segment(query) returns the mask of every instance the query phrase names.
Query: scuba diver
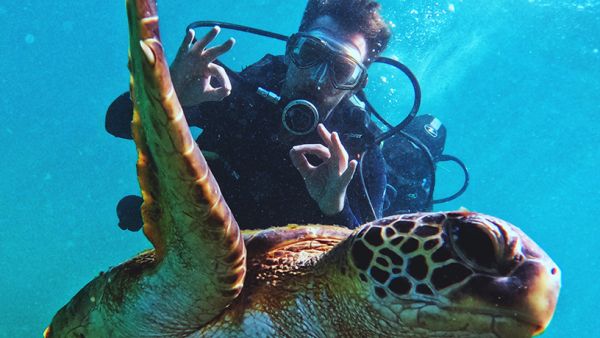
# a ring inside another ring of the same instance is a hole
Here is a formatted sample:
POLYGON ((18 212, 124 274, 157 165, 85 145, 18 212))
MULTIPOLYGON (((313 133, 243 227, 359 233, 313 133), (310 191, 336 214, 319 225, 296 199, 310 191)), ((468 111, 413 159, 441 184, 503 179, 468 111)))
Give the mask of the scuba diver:
MULTIPOLYGON (((299 223, 339 224, 350 228, 384 216, 384 200, 387 210, 393 210, 402 201, 386 179, 392 177, 391 183, 398 185, 384 157, 384 151, 393 144, 398 130, 412 120, 418 109, 418 103, 404 124, 384 133, 370 117, 374 112, 362 91, 367 81, 367 69, 386 47, 390 37, 390 30, 379 14, 379 2, 366 0, 338 0, 330 1, 308 0, 298 33, 281 38, 287 40, 285 55, 275 56, 268 54, 239 73, 233 72, 215 59, 231 49, 235 41, 230 39, 218 46, 207 48, 221 29, 215 26, 203 39, 195 40, 194 24, 190 25, 177 55, 170 68, 174 86, 189 125, 203 128, 197 141, 206 158, 226 200, 241 228, 250 229, 299 223)), ((132 104, 126 92, 109 106, 106 118, 106 129, 114 136, 131 139, 132 104)), ((136 196, 127 196, 116 206, 121 228, 135 231, 141 227, 140 207, 142 200, 136 196)), ((434 185, 432 180, 427 202, 431 200, 434 185)))

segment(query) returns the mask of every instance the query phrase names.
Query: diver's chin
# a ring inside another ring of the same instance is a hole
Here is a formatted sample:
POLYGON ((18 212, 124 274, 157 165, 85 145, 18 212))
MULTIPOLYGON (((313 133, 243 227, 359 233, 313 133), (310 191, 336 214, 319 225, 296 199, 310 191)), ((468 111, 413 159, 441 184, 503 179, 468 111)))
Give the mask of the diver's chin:
POLYGON ((284 84, 281 90, 280 94, 281 98, 287 101, 300 100, 305 100, 309 101, 318 107, 324 105, 328 97, 324 92, 320 91, 316 88, 311 88, 310 86, 296 87, 289 87, 284 84))

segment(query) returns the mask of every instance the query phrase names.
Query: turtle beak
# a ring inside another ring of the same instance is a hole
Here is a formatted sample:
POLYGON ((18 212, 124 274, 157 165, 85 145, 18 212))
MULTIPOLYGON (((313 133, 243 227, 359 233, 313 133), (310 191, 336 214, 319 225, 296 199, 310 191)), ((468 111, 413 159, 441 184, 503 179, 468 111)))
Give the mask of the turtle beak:
POLYGON ((537 277, 537 281, 534 285, 528 297, 527 303, 529 304, 530 310, 539 325, 538 330, 534 332, 534 335, 541 334, 548 326, 553 316, 556 307, 561 286, 561 271, 552 261, 551 264, 543 267, 537 277))
POLYGON ((517 308, 522 313, 526 313, 533 321, 537 326, 533 334, 537 335, 543 332, 549 324, 554 314, 558 300, 561 286, 561 271, 554 261, 526 235, 522 235, 523 252, 528 256, 529 260, 514 271, 513 275, 521 280, 522 286, 527 289, 526 295, 517 308))
MULTIPOLYGON (((530 328, 528 329, 529 335, 538 335, 544 332, 548 326, 555 312, 561 285, 561 272, 554 262, 550 261, 532 261, 525 264, 516 270, 513 276, 520 279, 522 283, 517 289, 525 289, 528 291, 522 294, 525 296, 519 300, 514 309, 514 314, 517 320, 523 324, 527 323, 530 328)), ((503 337, 514 337, 513 324, 497 323, 496 331, 503 337)))

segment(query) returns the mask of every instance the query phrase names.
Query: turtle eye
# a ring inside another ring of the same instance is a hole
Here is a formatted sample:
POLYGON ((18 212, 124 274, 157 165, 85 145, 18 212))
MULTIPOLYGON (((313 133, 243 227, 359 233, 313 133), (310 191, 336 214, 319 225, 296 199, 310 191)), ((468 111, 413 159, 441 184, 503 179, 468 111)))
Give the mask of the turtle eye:
POLYGON ((463 219, 454 220, 450 226, 451 238, 452 245, 459 256, 472 265, 473 268, 485 270, 494 270, 498 267, 497 254, 498 241, 494 233, 487 228, 480 224, 463 219))

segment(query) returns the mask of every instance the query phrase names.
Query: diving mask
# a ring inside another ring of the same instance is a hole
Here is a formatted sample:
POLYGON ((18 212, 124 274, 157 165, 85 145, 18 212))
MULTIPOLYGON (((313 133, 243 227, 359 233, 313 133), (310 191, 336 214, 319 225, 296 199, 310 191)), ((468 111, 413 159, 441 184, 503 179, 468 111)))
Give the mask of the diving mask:
POLYGON ((329 78, 336 89, 345 90, 352 90, 362 86, 367 76, 367 70, 365 66, 353 56, 335 43, 307 33, 297 33, 292 35, 288 41, 286 51, 286 55, 294 64, 298 68, 303 69, 312 67, 323 64, 327 64, 327 70, 329 78))

